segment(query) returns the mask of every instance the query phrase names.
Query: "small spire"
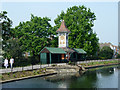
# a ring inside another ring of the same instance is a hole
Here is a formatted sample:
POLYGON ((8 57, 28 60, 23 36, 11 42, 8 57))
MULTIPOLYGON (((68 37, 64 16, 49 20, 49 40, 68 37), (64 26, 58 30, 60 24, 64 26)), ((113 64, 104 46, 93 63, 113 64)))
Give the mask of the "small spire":
POLYGON ((65 21, 63 20, 60 27, 56 32, 66 32, 70 33, 70 32, 67 28, 65 24, 65 21))

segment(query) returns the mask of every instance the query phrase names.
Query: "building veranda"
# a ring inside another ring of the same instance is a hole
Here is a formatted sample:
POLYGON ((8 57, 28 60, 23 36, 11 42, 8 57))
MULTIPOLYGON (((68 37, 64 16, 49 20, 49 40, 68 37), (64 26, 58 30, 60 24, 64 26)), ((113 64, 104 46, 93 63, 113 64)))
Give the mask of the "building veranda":
POLYGON ((70 32, 67 28, 65 24, 64 20, 63 20, 60 27, 56 32, 57 32, 59 37, 58 40, 58 44, 59 44, 58 48, 52 47, 44 47, 40 52, 40 61, 42 64, 46 64, 57 63, 68 62, 69 60, 72 61, 78 61, 85 60, 85 57, 86 53, 83 49, 75 48, 69 48, 68 45, 68 36, 70 32))

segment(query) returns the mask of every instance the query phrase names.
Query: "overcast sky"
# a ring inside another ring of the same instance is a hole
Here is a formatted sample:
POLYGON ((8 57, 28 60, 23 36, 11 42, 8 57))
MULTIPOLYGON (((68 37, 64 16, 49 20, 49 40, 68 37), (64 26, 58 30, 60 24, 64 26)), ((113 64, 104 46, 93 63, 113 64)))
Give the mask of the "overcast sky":
POLYGON ((95 14, 97 19, 94 23, 93 31, 97 33, 97 37, 99 37, 99 42, 110 42, 114 45, 118 45, 118 2, 2 2, 1 4, 2 6, 0 10, 4 10, 8 12, 9 19, 10 18, 13 22, 13 27, 17 26, 19 23, 20 22, 30 20, 30 15, 33 14, 36 16, 40 17, 44 17, 46 16, 50 18, 51 18, 51 22, 50 22, 53 27, 54 25, 54 19, 60 14, 62 10, 65 11, 67 10, 67 8, 77 5, 76 6, 82 5, 86 6, 86 7, 91 9, 95 14))

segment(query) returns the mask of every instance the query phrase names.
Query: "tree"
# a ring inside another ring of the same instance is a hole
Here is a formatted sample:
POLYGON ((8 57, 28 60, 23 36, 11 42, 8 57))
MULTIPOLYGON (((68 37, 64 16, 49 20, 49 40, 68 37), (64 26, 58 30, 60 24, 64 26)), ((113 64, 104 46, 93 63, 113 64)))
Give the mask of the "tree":
POLYGON ((52 41, 50 39, 50 35, 52 35, 52 31, 51 33, 52 28, 49 22, 50 20, 49 18, 45 17, 42 18, 40 17, 35 16, 31 14, 31 18, 30 21, 22 22, 18 23, 20 24, 14 28, 14 37, 19 39, 20 40, 20 44, 22 47, 24 52, 28 52, 28 50, 31 54, 31 57, 32 55, 35 62, 35 57, 39 55, 39 53, 43 47, 48 46, 51 44, 48 42, 52 41))
POLYGON ((11 21, 9 17, 8 19, 7 12, 6 11, 1 11, 0 16, 0 29, 2 29, 2 33, 1 31, 2 35, 2 40, 3 38, 2 43, 2 49, 5 50, 6 46, 7 48, 6 42, 11 36, 11 31, 12 21, 11 21))
POLYGON ((105 46, 100 50, 99 55, 99 57, 102 59, 112 59, 113 55, 113 51, 110 47, 106 46, 105 46))
POLYGON ((7 47, 5 51, 7 52, 5 53, 4 57, 8 57, 10 59, 12 57, 16 60, 18 60, 18 58, 21 59, 22 57, 22 49, 20 45, 18 44, 20 43, 18 39, 16 38, 12 38, 6 41, 7 43, 7 47))
POLYGON ((86 51, 88 56, 90 57, 91 56, 96 55, 96 53, 99 47, 98 45, 98 41, 99 39, 97 38, 97 34, 93 32, 92 28, 94 25, 94 20, 96 20, 96 17, 92 11, 91 13, 91 11, 88 7, 88 9, 84 6, 75 6, 68 8, 66 12, 66 14, 63 10, 61 13, 54 21, 56 25, 56 28, 59 28, 60 25, 62 20, 64 20, 66 24, 67 28, 72 32, 69 35, 69 47, 72 48, 82 48, 86 51))

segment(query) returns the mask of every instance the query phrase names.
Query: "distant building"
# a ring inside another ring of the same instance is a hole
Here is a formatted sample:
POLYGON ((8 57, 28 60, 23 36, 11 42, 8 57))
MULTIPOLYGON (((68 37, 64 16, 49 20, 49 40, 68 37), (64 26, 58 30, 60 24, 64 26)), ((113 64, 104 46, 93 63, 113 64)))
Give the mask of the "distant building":
POLYGON ((71 61, 78 61, 83 60, 85 59, 85 55, 86 53, 83 49, 75 48, 69 48, 68 45, 68 39, 69 33, 71 33, 67 28, 65 24, 64 20, 63 20, 60 27, 56 32, 57 32, 59 37, 58 38, 58 48, 52 47, 44 47, 40 52, 40 59, 41 63, 45 63, 43 64, 49 63, 47 64, 51 63, 49 64, 53 63, 57 63, 66 62, 70 60, 71 61))
POLYGON ((113 58, 116 58, 117 54, 120 54, 120 50, 119 50, 118 46, 116 46, 110 43, 100 43, 100 49, 101 49, 105 46, 107 46, 111 48, 114 52, 113 53, 113 58))

